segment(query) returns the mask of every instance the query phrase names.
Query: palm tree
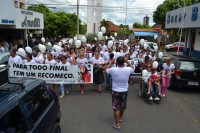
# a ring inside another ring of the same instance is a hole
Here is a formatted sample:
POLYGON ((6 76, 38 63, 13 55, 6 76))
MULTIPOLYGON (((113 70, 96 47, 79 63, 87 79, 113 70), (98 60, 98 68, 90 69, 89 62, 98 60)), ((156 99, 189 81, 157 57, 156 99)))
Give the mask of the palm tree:
POLYGON ((104 18, 100 23, 100 25, 98 29, 101 30, 101 27, 105 27, 107 32, 109 32, 109 25, 108 20, 107 22, 104 18))

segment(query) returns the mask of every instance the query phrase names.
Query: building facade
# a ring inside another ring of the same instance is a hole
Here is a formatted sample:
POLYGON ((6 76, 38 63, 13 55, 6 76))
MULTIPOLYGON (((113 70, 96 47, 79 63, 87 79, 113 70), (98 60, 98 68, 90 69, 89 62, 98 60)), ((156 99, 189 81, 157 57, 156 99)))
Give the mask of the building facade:
POLYGON ((177 9, 166 13, 166 17, 165 28, 168 29, 184 29, 186 32, 184 36, 185 36, 185 48, 183 54, 187 56, 193 57, 200 58, 200 16, 199 12, 200 8, 200 3, 198 3, 189 6, 177 9))
POLYGON ((25 10, 26 6, 25 0, 1 0, 0 3, 0 38, 5 40, 10 43, 15 40, 25 40, 27 36, 26 37, 26 33, 30 30, 28 29, 43 30, 44 28, 44 19, 43 14, 37 12, 25 10))

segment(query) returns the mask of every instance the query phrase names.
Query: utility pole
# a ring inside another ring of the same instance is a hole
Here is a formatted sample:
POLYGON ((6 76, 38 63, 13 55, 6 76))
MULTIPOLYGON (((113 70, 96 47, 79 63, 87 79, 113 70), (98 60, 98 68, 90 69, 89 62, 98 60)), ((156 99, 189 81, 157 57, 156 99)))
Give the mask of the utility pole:
POLYGON ((125 21, 125 30, 124 41, 126 38, 126 32, 127 26, 126 28, 127 15, 127 0, 126 1, 126 8, 125 21))
POLYGON ((77 0, 77 39, 79 39, 79 0, 77 0))

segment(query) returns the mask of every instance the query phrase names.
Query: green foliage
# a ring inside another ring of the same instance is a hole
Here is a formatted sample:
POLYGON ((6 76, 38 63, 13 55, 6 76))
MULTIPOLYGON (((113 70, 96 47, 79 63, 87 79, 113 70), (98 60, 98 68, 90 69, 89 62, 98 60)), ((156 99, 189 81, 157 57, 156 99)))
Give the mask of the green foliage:
POLYGON ((109 27, 108 20, 107 22, 104 18, 100 23, 100 25, 98 29, 99 29, 100 32, 101 27, 105 27, 106 28, 106 32, 109 32, 109 27))
POLYGON ((86 37, 88 42, 94 41, 94 38, 98 35, 91 33, 89 33, 86 37))
POLYGON ((165 21, 166 13, 172 10, 182 7, 190 5, 195 3, 200 2, 200 0, 166 0, 162 3, 164 4, 160 4, 157 8, 155 12, 154 10, 153 17, 153 22, 157 23, 155 24, 160 24, 162 27, 163 30, 165 27, 165 21), (185 1, 185 5, 184 3, 185 1))
MULTIPOLYGON (((36 6, 32 6, 28 7, 28 10, 31 10, 39 12, 44 14, 44 36, 51 37, 58 37, 56 36, 68 37, 72 38, 73 37, 77 34, 77 18, 76 14, 72 14, 63 12, 55 12, 57 13, 52 12, 46 7, 43 5, 34 5, 36 6)), ((79 20, 79 30, 80 34, 85 34, 86 30, 86 24, 81 24, 82 22, 83 21, 79 20)))
POLYGON ((121 29, 116 31, 118 35, 123 34, 131 34, 131 30, 130 32, 127 28, 125 29, 121 29))

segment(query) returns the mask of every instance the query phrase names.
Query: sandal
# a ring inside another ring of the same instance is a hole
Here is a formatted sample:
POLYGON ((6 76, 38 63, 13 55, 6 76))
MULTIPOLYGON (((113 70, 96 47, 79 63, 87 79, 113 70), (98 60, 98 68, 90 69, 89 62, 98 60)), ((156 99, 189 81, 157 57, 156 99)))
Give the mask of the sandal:
POLYGON ((113 124, 112 126, 116 131, 120 131, 121 128, 116 126, 116 124, 113 124))

